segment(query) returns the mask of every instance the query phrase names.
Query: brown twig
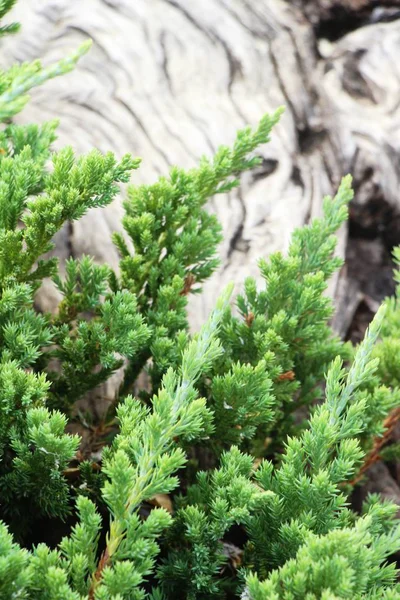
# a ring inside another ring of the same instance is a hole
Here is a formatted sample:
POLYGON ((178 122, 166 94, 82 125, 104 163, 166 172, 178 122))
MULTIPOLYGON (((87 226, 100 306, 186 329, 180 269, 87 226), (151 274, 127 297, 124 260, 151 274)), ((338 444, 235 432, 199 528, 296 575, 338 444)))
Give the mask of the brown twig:
POLYGON ((290 370, 288 372, 282 373, 277 377, 278 381, 292 381, 295 379, 295 375, 294 371, 290 370))
POLYGON ((254 313, 250 311, 247 315, 246 313, 245 320, 246 324, 249 328, 251 326, 253 322, 255 317, 254 313))
POLYGON ((195 278, 193 274, 189 273, 185 278, 184 282, 184 286, 181 292, 180 291, 180 295, 187 295, 190 293, 191 289, 195 282, 195 278))
POLYGON ((95 590, 102 577, 102 573, 104 569, 107 565, 110 557, 108 551, 108 547, 106 547, 102 554, 98 564, 97 569, 94 575, 93 579, 92 584, 89 591, 88 600, 94 600, 95 596, 95 590))
POLYGON ((400 406, 392 411, 384 421, 385 433, 380 437, 375 437, 374 444, 369 454, 365 458, 364 463, 357 474, 349 483, 353 485, 357 484, 362 478, 365 472, 374 464, 380 460, 380 452, 383 447, 389 440, 397 423, 400 418, 400 406))

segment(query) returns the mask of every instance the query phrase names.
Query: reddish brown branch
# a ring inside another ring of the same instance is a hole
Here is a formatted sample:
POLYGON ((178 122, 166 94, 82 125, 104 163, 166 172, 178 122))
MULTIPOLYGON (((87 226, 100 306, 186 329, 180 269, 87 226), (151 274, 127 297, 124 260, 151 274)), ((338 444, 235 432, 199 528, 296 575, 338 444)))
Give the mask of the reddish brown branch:
POLYGON ((369 453, 365 458, 364 463, 357 474, 349 483, 353 486, 360 481, 367 470, 374 464, 380 460, 380 452, 385 444, 388 442, 392 435, 394 428, 399 420, 400 418, 400 406, 390 413, 384 422, 385 431, 383 435, 375 438, 373 447, 369 453))
POLYGON ((245 321, 247 326, 249 327, 251 326, 253 322, 255 317, 254 313, 250 311, 245 317, 245 321))
POLYGON ((185 278, 184 282, 184 286, 181 292, 180 291, 180 295, 187 295, 190 293, 191 289, 195 282, 195 277, 190 272, 185 278))
POLYGON ((295 375, 294 371, 290 370, 288 371, 280 374, 277 379, 279 380, 277 381, 292 381, 295 379, 295 375))
POLYGON ((102 573, 104 569, 108 564, 110 557, 107 546, 102 554, 97 567, 89 593, 88 600, 94 600, 95 596, 95 590, 102 577, 102 573))

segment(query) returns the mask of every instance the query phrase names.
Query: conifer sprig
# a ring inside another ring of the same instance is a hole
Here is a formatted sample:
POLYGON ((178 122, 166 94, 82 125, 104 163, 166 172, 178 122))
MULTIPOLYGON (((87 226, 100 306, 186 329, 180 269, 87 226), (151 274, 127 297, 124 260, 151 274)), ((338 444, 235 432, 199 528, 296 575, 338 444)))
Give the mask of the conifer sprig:
POLYGON ((348 202, 352 199, 351 177, 344 177, 335 198, 325 197, 323 215, 306 226, 294 231, 287 257, 279 252, 259 261, 261 274, 265 284, 258 285, 254 278, 246 278, 244 293, 236 298, 241 317, 227 314, 221 330, 221 339, 225 352, 212 377, 205 383, 209 405, 218 415, 214 443, 216 453, 234 443, 259 455, 280 450, 287 436, 295 433, 300 429, 292 414, 321 396, 324 373, 333 359, 338 355, 350 359, 349 348, 334 335, 328 323, 333 311, 332 301, 325 295, 328 279, 343 262, 334 255, 336 240, 335 232, 346 219, 348 202))
POLYGON ((290 559, 281 567, 275 571, 264 581, 260 582, 256 574, 247 577, 247 590, 241 595, 242 600, 300 600, 306 598, 320 598, 326 600, 338 600, 354 598, 363 598, 373 600, 397 600, 400 596, 400 588, 395 585, 396 571, 395 565, 386 563, 388 556, 398 549, 400 541, 400 530, 397 526, 390 534, 384 534, 381 528, 381 535, 377 536, 373 513, 360 519, 352 527, 346 527, 320 536, 310 533, 294 558, 290 559))
MULTIPOLYGON (((77 50, 73 52, 67 57, 47 67, 43 68, 41 62, 37 60, 31 63, 24 63, 15 65, 6 71, 0 69, 0 122, 6 121, 22 110, 30 98, 27 92, 33 88, 43 84, 48 80, 67 73, 74 69, 75 65, 82 56, 87 53, 91 46, 91 41, 89 40, 81 44, 77 50)), ((0 28, 0 36, 6 33, 17 31, 17 25, 13 24, 5 28, 0 28)), ((9 1, 7 6, 11 7, 9 1)), ((1 6, 0 8, 0 19, 1 17, 1 6)))
POLYGON ((122 234, 114 234, 113 238, 121 255, 120 267, 121 279, 113 278, 113 288, 125 287, 137 295, 139 307, 153 331, 148 350, 130 364, 122 392, 127 393, 148 359, 152 356, 153 362, 150 372, 155 392, 169 364, 173 366, 179 360, 174 337, 183 334, 188 328, 186 310, 188 293, 200 293, 202 283, 209 278, 219 264, 216 254, 218 244, 221 240, 221 227, 216 218, 203 208, 209 198, 216 194, 228 192, 239 184, 238 175, 260 163, 260 158, 254 154, 258 146, 268 142, 272 128, 279 120, 282 108, 270 115, 266 114, 254 130, 249 127, 239 131, 232 147, 221 146, 212 160, 205 157, 201 159, 199 167, 186 171, 177 167, 171 169, 169 177, 161 177, 155 185, 131 187, 124 205, 126 214, 123 220, 124 228, 134 246, 134 254, 130 251, 122 234))
POLYGON ((11 281, 31 283, 34 287, 40 284, 43 278, 53 274, 56 264, 54 260, 44 260, 39 257, 51 249, 53 237, 66 221, 81 218, 89 208, 104 206, 110 202, 118 191, 116 183, 127 181, 130 171, 138 167, 139 161, 127 155, 118 163, 111 153, 102 156, 98 151, 93 151, 85 157, 76 159, 71 148, 66 148, 53 156, 53 172, 46 176, 44 194, 31 199, 29 198, 43 176, 41 162, 36 163, 30 149, 27 145, 20 154, 0 159, 0 174, 2 178, 0 189, 0 239, 1 243, 0 258, 0 285, 4 287, 11 281), (16 227, 19 220, 25 225, 21 228, 16 227), (37 261, 37 267, 31 271, 37 261))
MULTIPOLYGON (((211 426, 211 416, 205 405, 205 400, 197 398, 198 394, 194 386, 200 375, 209 368, 222 351, 217 338, 218 329, 232 292, 230 285, 217 302, 216 307, 207 323, 187 347, 182 357, 182 364, 179 375, 170 368, 163 379, 163 383, 158 395, 153 398, 153 407, 151 413, 130 396, 118 408, 121 429, 112 446, 111 450, 105 453, 103 469, 109 478, 103 489, 103 496, 112 514, 106 549, 103 554, 92 583, 92 595, 99 585, 107 587, 108 572, 104 581, 104 571, 108 565, 116 561, 115 569, 119 570, 118 559, 134 559, 135 553, 130 550, 126 542, 131 534, 132 518, 143 501, 157 494, 171 492, 179 482, 174 473, 184 466, 186 461, 184 453, 176 444, 177 439, 189 440, 206 436, 211 426)), ((135 518, 133 526, 137 527, 135 518)))
POLYGON ((343 481, 348 481, 352 478, 364 455, 359 438, 367 424, 363 418, 367 405, 367 398, 357 398, 357 390, 370 382, 377 368, 377 362, 372 356, 373 344, 376 340, 382 325, 385 309, 381 307, 365 336, 364 340, 357 350, 354 363, 347 374, 343 369, 341 359, 334 359, 326 378, 327 386, 325 402, 316 407, 309 421, 309 425, 299 437, 289 437, 280 467, 275 470, 271 461, 263 461, 256 473, 257 480, 263 489, 272 491, 277 495, 275 500, 269 498, 263 510, 247 523, 251 542, 248 549, 250 561, 254 561, 260 574, 265 575, 272 566, 278 566, 293 555, 304 541, 307 530, 319 534, 325 534, 336 527, 344 526, 350 517, 346 509, 346 498, 341 485, 343 481), (264 515, 271 510, 275 516, 264 521, 264 515), (276 532, 271 539, 271 530, 276 532))
MULTIPOLYGON (((381 308, 357 351, 353 367, 346 373, 338 360, 334 361, 327 376, 327 399, 315 410, 303 435, 289 439, 280 465, 276 467, 269 461, 262 461, 255 470, 253 457, 240 453, 235 446, 221 456, 221 468, 198 474, 196 485, 190 487, 177 512, 168 537, 169 551, 158 572, 162 586, 171 596, 183 589, 187 597, 203 599, 219 597, 224 584, 219 574, 229 561, 223 546, 224 535, 234 523, 245 525, 249 538, 242 560, 244 569, 255 568, 259 576, 266 576, 275 567, 286 564, 300 552, 299 548, 318 535, 329 535, 329 531, 350 526, 352 518, 346 507, 346 499, 340 483, 352 477, 363 456, 358 437, 364 426, 362 417, 366 404, 355 399, 356 389, 371 380, 378 362, 371 358, 374 342, 378 336, 385 310, 381 308)), ((393 547, 389 536, 384 543, 385 552, 390 553, 393 547)), ((234 581, 230 583, 234 589, 240 583, 234 581)))
MULTIPOLYGON (((5 25, 0 25, 0 38, 5 35, 15 33, 19 30, 20 27, 18 23, 13 22, 5 25)), ((16 0, 0 0, 0 22, 8 11, 9 12, 16 2, 16 0)))

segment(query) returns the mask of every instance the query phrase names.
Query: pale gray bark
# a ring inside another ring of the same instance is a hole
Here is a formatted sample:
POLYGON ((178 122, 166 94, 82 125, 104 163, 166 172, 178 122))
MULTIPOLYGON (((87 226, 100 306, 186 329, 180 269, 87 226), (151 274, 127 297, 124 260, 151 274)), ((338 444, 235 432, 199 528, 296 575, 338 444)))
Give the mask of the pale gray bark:
MULTIPOLYGON (((400 20, 381 23, 375 13, 370 23, 333 42, 315 38, 315 3, 275 0, 72 0, 19 0, 12 15, 22 23, 22 33, 7 37, 0 48, 4 64, 41 57, 46 64, 61 57, 89 37, 93 39, 93 50, 82 60, 75 72, 33 91, 31 103, 17 119, 22 122, 60 118, 58 147, 71 143, 79 153, 94 147, 115 151, 119 156, 128 151, 143 158, 142 167, 133 175, 134 182, 151 182, 172 164, 192 167, 203 153, 212 154, 220 143, 231 143, 236 130, 246 124, 255 124, 262 114, 284 104, 287 109, 269 145, 260 149, 263 165, 245 177, 239 191, 211 201, 209 207, 223 223, 225 238, 220 250, 222 266, 206 286, 202 296, 191 300, 191 317, 194 328, 202 323, 224 284, 234 279, 238 290, 247 275, 257 275, 257 259, 277 249, 286 250, 293 228, 308 222, 311 217, 320 213, 323 194, 335 192, 342 175, 351 171, 356 179, 357 202, 363 204, 379 193, 391 204, 398 205, 400 126, 400 20)), ((63 232, 57 240, 57 253, 63 258, 85 252, 116 265, 118 258, 110 238, 112 231, 121 229, 121 197, 105 210, 95 210, 63 232)), ((55 295, 47 286, 38 301, 47 309, 55 304, 55 295)), ((349 306, 348 296, 335 281, 330 291, 349 306)), ((340 253, 344 251, 346 231, 340 233, 340 253)), ((366 6, 368 1, 349 0, 348 4, 366 6)), ((334 3, 325 2, 327 12, 334 3)), ((336 324, 343 330, 343 321, 336 324)))

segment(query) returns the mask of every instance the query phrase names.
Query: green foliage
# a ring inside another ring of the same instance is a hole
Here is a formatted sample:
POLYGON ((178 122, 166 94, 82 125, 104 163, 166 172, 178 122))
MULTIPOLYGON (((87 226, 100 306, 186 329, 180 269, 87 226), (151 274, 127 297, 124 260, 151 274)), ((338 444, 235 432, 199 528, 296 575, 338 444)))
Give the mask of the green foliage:
POLYGON ((388 309, 387 318, 383 326, 382 337, 381 343, 376 348, 375 353, 379 360, 379 375, 382 382, 386 385, 398 389, 400 386, 400 367, 398 359, 399 354, 400 324, 400 247, 394 248, 393 258, 397 268, 394 274, 395 280, 397 284, 395 296, 387 299, 386 302, 388 309))
POLYGON ((325 402, 317 407, 310 419, 307 429, 298 437, 289 438, 279 468, 275 469, 270 461, 263 462, 255 475, 262 489, 274 492, 259 515, 248 523, 250 537, 249 552, 251 563, 257 566, 258 573, 265 574, 273 566, 278 566, 291 557, 303 540, 307 530, 317 533, 327 533, 338 526, 343 526, 349 518, 346 495, 342 490, 340 484, 351 479, 362 460, 363 454, 358 438, 364 427, 363 416, 366 402, 354 400, 354 392, 372 376, 376 368, 376 361, 371 359, 371 352, 378 335, 383 313, 381 308, 364 340, 357 351, 354 362, 346 375, 339 358, 334 361, 327 375, 326 382, 325 402), (264 518, 270 511, 274 517, 264 518))
POLYGON ((308 534, 294 558, 289 560, 280 568, 272 572, 266 580, 261 582, 256 575, 248 577, 248 592, 241 598, 280 600, 300 600, 306 598, 312 600, 319 598, 326 600, 368 598, 372 599, 391 598, 399 598, 400 588, 393 590, 396 578, 395 564, 385 564, 388 556, 398 548, 400 532, 398 527, 388 534, 377 535, 376 528, 373 527, 373 519, 369 516, 358 520, 354 527, 345 527, 337 531, 331 531, 324 535, 308 534))
POLYGON ((7 455, 3 457, 1 468, 1 487, 0 496, 4 511, 4 518, 13 519, 15 531, 23 535, 25 527, 29 527, 30 511, 34 510, 36 519, 41 515, 64 518, 69 512, 69 488, 62 473, 76 453, 79 443, 79 437, 65 434, 66 418, 59 412, 50 412, 46 407, 28 409, 24 428, 12 426, 9 432, 10 439, 7 455))
MULTIPOLYGON (((7 34, 16 33, 19 29, 19 24, 14 22, 4 25, 0 25, 0 37, 1 37, 7 34)), ((16 0, 1 0, 0 5, 0 21, 4 16, 15 4, 16 0)))
POLYGON ((197 477, 197 483, 189 488, 186 498, 180 500, 181 507, 177 511, 167 539, 168 545, 168 554, 158 572, 158 576, 170 598, 181 594, 187 599, 199 598, 211 598, 219 595, 222 586, 228 584, 217 576, 229 561, 222 540, 233 525, 246 523, 254 512, 258 510, 265 495, 250 479, 253 473, 253 457, 243 454, 234 446, 230 451, 221 456, 221 467, 210 472, 200 472, 197 477))
POLYGON ((185 456, 176 441, 204 437, 209 433, 211 416, 204 399, 198 399, 194 384, 202 372, 206 371, 221 351, 216 335, 220 321, 230 295, 229 289, 221 298, 209 320, 195 339, 187 346, 182 358, 182 365, 179 376, 171 369, 165 374, 159 394, 153 398, 152 411, 148 411, 130 396, 119 407, 120 432, 109 449, 104 451, 103 468, 109 479, 103 489, 103 496, 111 512, 110 533, 107 542, 107 555, 115 564, 109 567, 99 584, 96 580, 97 598, 111 599, 116 590, 121 590, 124 565, 135 574, 122 597, 131 598, 134 590, 150 572, 158 547, 153 541, 142 558, 146 545, 142 550, 139 562, 136 556, 135 541, 140 545, 142 536, 146 542, 149 530, 151 534, 150 540, 170 523, 170 516, 161 509, 153 510, 145 523, 139 523, 137 512, 141 503, 146 499, 158 494, 171 492, 179 483, 175 473, 185 465, 185 456))
POLYGON ((6 600, 12 600, 17 597, 26 598, 27 596, 25 592, 31 580, 31 574, 28 567, 29 555, 27 551, 21 548, 14 542, 12 537, 4 524, 0 523, 0 596, 6 600))
MULTIPOLYGON (((376 368, 376 360, 369 360, 383 317, 382 309, 356 354, 354 362, 346 376, 338 359, 333 363, 327 376, 326 399, 314 412, 307 428, 300 437, 289 438, 280 466, 276 468, 271 461, 264 461, 255 469, 252 456, 242 454, 234 447, 222 457, 220 470, 198 474, 198 483, 189 490, 182 507, 177 513, 170 533, 172 540, 167 559, 158 574, 166 589, 177 595, 179 589, 185 589, 187 598, 204 598, 219 597, 224 583, 218 575, 228 559, 223 552, 222 540, 234 523, 243 525, 249 537, 244 552, 244 567, 254 569, 260 577, 266 577, 274 568, 289 565, 310 540, 323 535, 322 549, 328 536, 332 536, 337 543, 345 528, 351 525, 356 517, 347 509, 347 498, 341 487, 342 482, 350 479, 361 462, 363 455, 357 436, 363 431, 364 402, 351 402, 355 389, 369 381, 376 368), (334 533, 336 529, 340 534, 336 541, 334 533)), ((381 541, 383 551, 390 554, 397 542, 388 535, 388 541, 381 541)), ((268 598, 254 591, 254 598, 268 598)), ((258 590, 252 578, 248 580, 253 582, 251 589, 258 590)), ((386 511, 393 516, 393 506, 386 511)), ((317 560, 324 557, 323 550, 317 560)), ((383 559, 374 563, 378 567, 383 559)))
POLYGON ((126 155, 119 164, 111 153, 104 156, 94 150, 85 157, 76 159, 71 148, 66 148, 53 156, 53 172, 46 174, 44 193, 34 199, 27 198, 35 189, 38 179, 32 166, 32 160, 30 148, 26 146, 18 156, 2 158, 0 165, 4 183, 3 219, 0 240, 2 245, 0 257, 0 282, 6 286, 9 280, 21 282, 28 282, 37 287, 43 278, 54 274, 55 264, 52 260, 39 260, 35 269, 31 271, 39 257, 52 248, 52 238, 67 220, 76 220, 83 216, 88 209, 107 205, 119 190, 115 182, 127 181, 129 171, 137 167, 139 162, 126 155), (14 183, 20 176, 22 181, 22 189, 15 189, 14 183), (19 218, 23 224, 23 228, 16 228, 19 218))
POLYGON ((254 131, 249 127, 239 131, 232 148, 221 146, 212 160, 203 157, 198 168, 187 171, 173 167, 168 178, 162 176, 155 185, 132 187, 124 204, 126 213, 122 224, 134 247, 134 254, 130 252, 124 236, 114 233, 114 239, 121 256, 120 266, 121 274, 120 281, 115 278, 114 289, 127 288, 136 294, 141 311, 152 328, 153 333, 148 347, 138 359, 131 364, 124 391, 127 391, 151 355, 153 362, 151 373, 155 392, 162 377, 169 365, 175 365, 179 359, 174 337, 182 335, 181 346, 185 341, 184 333, 188 328, 186 312, 187 294, 201 292, 200 284, 214 272, 219 263, 216 257, 217 246, 221 239, 221 227, 215 216, 208 213, 204 208, 206 201, 213 195, 228 192, 238 185, 237 175, 259 164, 259 158, 250 154, 260 145, 267 142, 273 125, 277 122, 282 111, 278 110, 271 116, 266 114, 254 131))
MULTIPOLYGON (((221 226, 205 208, 208 198, 238 186, 238 174, 258 164, 257 147, 266 142, 282 110, 263 117, 256 128, 239 131, 232 147, 221 146, 212 160, 202 158, 198 167, 187 171, 174 167, 154 185, 131 187, 125 204, 124 233, 113 236, 121 257, 118 273, 86 256, 68 259, 62 276, 56 261, 47 256, 55 235, 67 221, 79 218, 91 208, 108 205, 140 162, 127 155, 120 160, 96 151, 77 158, 70 147, 53 154, 56 124, 17 126, 7 121, 25 105, 29 88, 70 69, 87 47, 83 46, 70 58, 43 70, 39 63, 16 66, 0 75, 0 240, 0 599, 53 600, 169 600, 176 597, 190 600, 239 599, 400 600, 393 554, 400 550, 400 532, 395 506, 370 495, 360 515, 350 508, 351 489, 380 451, 391 460, 398 456, 398 445, 384 445, 399 413, 400 275, 396 297, 385 302, 356 350, 335 337, 329 326, 333 306, 325 294, 328 280, 342 262, 334 254, 337 230, 345 220, 352 195, 350 177, 344 178, 335 198, 325 198, 322 217, 294 232, 287 256, 277 253, 259 262, 261 283, 247 278, 243 293, 236 300, 238 314, 229 306, 231 286, 224 292, 200 333, 190 336, 186 311, 189 293, 197 293, 216 268, 221 226), (118 370, 122 383, 106 416, 79 412, 75 403, 104 384, 118 370), (40 314, 35 305, 35 293, 50 276, 62 297, 53 314, 40 314)), ((1 19, 15 2, 6 0, 0 3, 1 19)), ((0 27, 0 35, 16 30, 14 25, 0 27)), ((394 257, 400 265, 400 249, 394 257)))
POLYGON ((52 238, 67 220, 79 218, 91 207, 104 205, 110 202, 118 190, 116 183, 127 179, 127 172, 138 165, 128 155, 119 162, 110 154, 103 156, 96 151, 76 161, 72 150, 68 148, 53 156, 53 171, 48 173, 46 167, 50 144, 54 137, 55 122, 40 128, 9 126, 3 132, 3 146, 5 153, 0 155, 0 342, 0 370, 2 405, 0 446, 3 457, 0 471, 3 482, 1 496, 6 502, 5 514, 14 521, 13 530, 20 529, 22 513, 26 512, 27 502, 38 502, 37 512, 64 517, 68 513, 69 491, 62 472, 74 455, 78 445, 77 441, 64 433, 66 422, 58 413, 49 413, 45 407, 46 395, 50 394, 49 406, 64 410, 89 389, 106 378, 121 362, 116 357, 117 352, 130 357, 147 337, 147 330, 136 310, 136 299, 125 290, 105 300, 100 300, 108 270, 94 267, 90 260, 83 259, 75 268, 76 285, 81 287, 78 294, 73 284, 75 263, 71 263, 65 289, 58 278, 58 283, 66 297, 60 308, 60 316, 40 315, 33 308, 34 294, 45 277, 56 273, 57 264, 55 260, 40 257, 52 247, 52 238), (88 323, 78 312, 95 308, 94 318, 88 323), (49 363, 62 360, 61 372, 53 373, 49 363), (71 294, 79 295, 80 301, 70 312, 71 294), (32 418, 40 421, 33 427, 32 418), (43 409, 38 414, 30 409, 43 409), (47 379, 44 371, 49 365, 47 379))
POLYGON ((212 437, 217 443, 226 445, 241 444, 243 440, 253 439, 259 428, 273 422, 275 415, 275 398, 271 393, 272 384, 270 378, 266 360, 261 360, 254 366, 248 363, 243 364, 239 362, 233 365, 225 375, 215 375, 211 381, 209 402, 213 409, 215 422, 215 429, 212 437))
POLYGON ((88 256, 79 260, 69 259, 66 266, 67 276, 65 282, 56 276, 55 281, 64 297, 59 306, 58 317, 54 327, 54 340, 56 347, 46 355, 48 361, 51 357, 57 361, 58 371, 47 371, 53 382, 51 391, 52 395, 52 403, 67 410, 73 403, 87 392, 108 379, 112 373, 123 364, 121 357, 131 358, 142 349, 150 336, 149 328, 143 323, 143 318, 138 314, 136 297, 126 290, 109 295, 105 301, 101 299, 108 291, 108 278, 111 270, 106 266, 96 266, 88 256), (81 315, 91 315, 90 319, 76 319, 81 315))
MULTIPOLYGON (((0 69, 0 122, 8 121, 12 117, 21 111, 29 100, 28 92, 33 88, 42 84, 48 80, 67 73, 71 71, 75 66, 77 62, 89 49, 91 45, 90 41, 83 43, 78 49, 67 57, 47 67, 43 67, 40 61, 37 60, 31 63, 26 63, 16 64, 7 70, 0 69)), ((8 33, 12 33, 18 31, 18 25, 14 23, 8 26, 0 27, 0 37, 8 33)), ((4 0, 0 3, 0 20, 5 12, 9 9, 16 1, 4 0)))
MULTIPOLYGON (((224 322, 221 337, 225 349, 224 360, 219 367, 218 376, 230 378, 233 365, 240 363, 263 369, 272 381, 273 411, 262 411, 258 436, 260 441, 253 444, 253 452, 263 452, 261 444, 266 437, 274 438, 268 452, 275 452, 285 437, 296 431, 293 412, 321 397, 321 381, 331 361, 338 355, 348 359, 350 350, 338 338, 334 337, 328 323, 333 311, 332 302, 324 295, 329 277, 343 262, 333 254, 336 244, 335 232, 346 219, 348 202, 352 199, 351 181, 349 177, 343 179, 335 199, 325 198, 322 219, 315 219, 310 225, 294 231, 287 257, 278 252, 270 256, 268 261, 261 259, 259 264, 264 286, 260 291, 255 280, 251 278, 246 279, 244 294, 237 298, 240 317, 229 315, 224 322)), ((255 424, 248 396, 244 393, 241 408, 255 424)), ((214 382, 210 389, 210 404, 214 406, 214 382)), ((228 393, 223 400, 228 415, 230 403, 228 393)), ((241 442, 249 436, 241 429, 241 442)), ((223 432, 219 431, 218 442, 224 441, 223 432)), ((221 399, 219 395, 216 402, 221 406, 221 399)), ((224 423, 225 419, 221 414, 220 422, 224 423)), ((242 426, 238 419, 235 426, 242 426)))

